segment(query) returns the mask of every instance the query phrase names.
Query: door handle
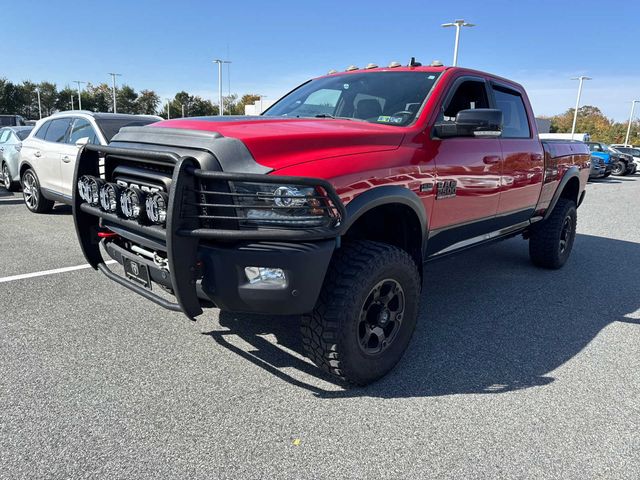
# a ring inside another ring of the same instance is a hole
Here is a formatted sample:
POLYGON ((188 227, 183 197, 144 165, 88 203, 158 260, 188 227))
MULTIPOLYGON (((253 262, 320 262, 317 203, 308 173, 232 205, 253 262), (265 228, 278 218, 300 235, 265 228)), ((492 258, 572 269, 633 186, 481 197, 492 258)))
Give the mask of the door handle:
POLYGON ((72 160, 71 159, 68 155, 64 155, 63 157, 62 155, 62 161, 66 163, 68 163, 72 160))
POLYGON ((487 165, 499 163, 501 159, 500 156, 492 155, 488 155, 483 158, 483 163, 487 164, 487 165))
POLYGON ((36 151, 34 154, 35 157, 41 157, 41 155, 42 155, 40 151, 36 151))

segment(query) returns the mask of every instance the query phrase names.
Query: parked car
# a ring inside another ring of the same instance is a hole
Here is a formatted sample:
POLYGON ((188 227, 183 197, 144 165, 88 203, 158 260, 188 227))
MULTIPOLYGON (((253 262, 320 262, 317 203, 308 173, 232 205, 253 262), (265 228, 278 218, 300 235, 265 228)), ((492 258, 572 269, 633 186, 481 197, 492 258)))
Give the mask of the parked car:
POLYGON ((19 158, 23 140, 27 138, 33 127, 27 126, 18 126, 16 127, 8 127, 0 128, 0 179, 4 187, 10 191, 16 191, 18 187, 20 178, 19 173, 19 158))
POLYGON ((25 204, 31 212, 41 213, 50 211, 56 201, 70 205, 72 192, 72 182, 77 154, 80 147, 88 143, 106 145, 121 128, 127 126, 141 126, 156 122, 162 118, 156 116, 97 113, 86 111, 69 111, 55 114, 40 121, 22 145, 19 170, 25 204))
POLYGON ((628 145, 614 144, 612 146, 623 153, 631 155, 633 159, 636 166, 636 171, 640 170, 640 147, 633 147, 632 145, 628 145))
MULTIPOLYGON (((616 148, 608 144, 608 151, 613 155, 617 162, 623 165, 625 169, 621 173, 617 174, 619 176, 631 174, 635 174, 637 168, 632 155, 629 155, 620 151, 616 148)), ((616 172, 611 172, 615 175, 616 175, 616 172)))
POLYGON ((592 155, 591 158, 591 167, 590 172, 589 179, 594 179, 601 178, 605 177, 607 170, 604 160, 600 157, 592 155))
POLYGON ((612 174, 618 175, 625 175, 627 168, 626 162, 623 162, 617 155, 610 151, 608 145, 600 142, 586 142, 591 152, 592 156, 597 156, 603 159, 607 168, 607 172, 604 177, 607 177, 612 174))
MULTIPOLYGON (((534 116, 523 86, 506 79, 465 68, 412 65, 371 68, 331 74, 307 82, 275 103, 260 117, 217 117, 169 120, 146 127, 123 128, 108 145, 84 145, 75 171, 73 214, 80 245, 88 262, 115 282, 168 309, 194 317, 211 305, 232 312, 303 315, 302 336, 307 355, 321 368, 351 383, 365 385, 388 373, 403 355, 416 325, 422 286, 423 262, 496 240, 522 235, 527 239, 533 264, 554 270, 565 265, 575 240, 577 209, 584 198, 590 163, 589 149, 581 142, 539 140, 534 116), (124 276, 108 268, 100 244, 109 255, 124 266, 124 276), (159 286, 174 295, 168 297, 151 291, 159 286), (99 177, 102 156, 106 174, 99 177)), ((115 300, 118 291, 108 290, 104 296, 115 300)))
POLYGON ((0 114, 0 127, 11 126, 27 126, 27 121, 22 116, 18 115, 12 115, 0 114))

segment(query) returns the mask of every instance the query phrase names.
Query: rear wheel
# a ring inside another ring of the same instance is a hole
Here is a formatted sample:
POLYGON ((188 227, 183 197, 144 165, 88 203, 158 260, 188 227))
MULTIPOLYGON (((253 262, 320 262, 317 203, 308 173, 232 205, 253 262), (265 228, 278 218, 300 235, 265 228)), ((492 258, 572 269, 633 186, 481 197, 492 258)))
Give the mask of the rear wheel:
POLYGON ((39 182, 35 173, 32 169, 29 169, 24 172, 21 179, 22 183, 23 195, 26 206, 31 211, 35 213, 46 213, 52 210, 54 202, 45 198, 42 194, 40 187, 39 182))
POLYGON ((322 369, 352 384, 365 385, 379 379, 391 370, 401 358, 408 345, 416 325, 420 290, 420 276, 415 262, 405 251, 390 245, 367 241, 359 241, 343 245, 334 255, 319 299, 312 313, 303 318, 302 327, 303 342, 307 356, 322 369))
POLYGON ((557 203, 553 211, 547 220, 535 225, 532 229, 529 242, 529 251, 532 262, 537 266, 550 269, 557 269, 563 267, 570 255, 576 234, 577 216, 576 204, 571 200, 561 198, 557 203))

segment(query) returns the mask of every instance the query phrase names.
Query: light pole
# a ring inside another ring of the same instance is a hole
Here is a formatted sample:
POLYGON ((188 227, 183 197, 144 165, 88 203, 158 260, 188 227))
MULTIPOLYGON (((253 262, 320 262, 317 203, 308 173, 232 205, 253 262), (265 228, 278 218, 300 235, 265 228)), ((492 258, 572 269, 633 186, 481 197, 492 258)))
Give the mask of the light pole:
POLYGON ((632 103, 628 126, 625 139, 625 145, 629 145, 629 139, 632 121, 634 113, 636 103, 640 103, 640 100, 633 100, 632 103))
POLYGON ((78 102, 79 110, 83 109, 82 108, 81 101, 81 84, 83 84, 87 82, 75 80, 77 81, 72 81, 77 84, 78 96, 78 102))
POLYGON ((73 102, 74 96, 72 95, 70 96, 71 100, 71 110, 74 110, 74 100, 73 102))
POLYGON ((170 119, 170 99, 167 98, 166 100, 167 102, 167 119, 170 119))
POLYGON ((226 63, 230 65, 231 61, 218 59, 214 59, 213 62, 218 64, 218 73, 219 77, 218 82, 219 109, 219 114, 220 116, 224 115, 223 110, 222 84, 222 65, 226 63))
POLYGON ((184 104, 181 104, 182 116, 183 119, 185 116, 185 108, 184 104))
POLYGON ((456 29, 455 41, 454 50, 453 62, 452 66, 457 66, 458 54, 460 33, 461 27, 474 27, 476 24, 469 23, 462 19, 458 19, 453 22, 449 23, 442 24, 441 26, 446 28, 449 27, 455 27, 456 29))
POLYGON ((110 73, 108 74, 112 76, 112 83, 113 103, 113 113, 117 113, 116 100, 116 77, 118 76, 122 76, 122 74, 116 73, 110 73))
POLYGON ((579 80, 579 85, 577 97, 576 104, 574 112, 574 117, 572 126, 571 137, 573 141, 576 127, 578 111, 583 85, 584 80, 591 80, 591 77, 583 76, 575 77, 570 80, 579 80))
POLYGON ((38 102, 39 118, 42 119, 42 113, 41 102, 40 89, 38 88, 36 88, 36 90, 38 102))

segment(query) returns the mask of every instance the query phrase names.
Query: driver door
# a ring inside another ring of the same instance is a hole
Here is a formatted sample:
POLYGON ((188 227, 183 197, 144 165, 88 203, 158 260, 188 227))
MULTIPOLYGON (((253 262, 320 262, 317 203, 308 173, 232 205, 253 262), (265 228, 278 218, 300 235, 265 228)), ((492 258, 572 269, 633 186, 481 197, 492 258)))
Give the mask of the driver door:
MULTIPOLYGON (((430 225, 431 232, 428 244, 429 255, 434 254, 460 243, 491 232, 499 203, 502 162, 501 141, 497 138, 455 137, 443 139, 431 139, 434 145, 436 172, 436 193, 430 225)), ((439 121, 453 121, 459 111, 467 109, 484 108, 491 108, 488 86, 484 78, 472 76, 463 76, 455 80, 441 102, 439 121)))
POLYGON ((87 138, 89 143, 96 143, 96 133, 94 128, 89 121, 84 118, 75 117, 72 122, 70 131, 67 142, 61 146, 60 156, 61 180, 61 193, 65 196, 71 197, 73 189, 72 185, 76 161, 79 149, 75 143, 82 139, 87 138))

